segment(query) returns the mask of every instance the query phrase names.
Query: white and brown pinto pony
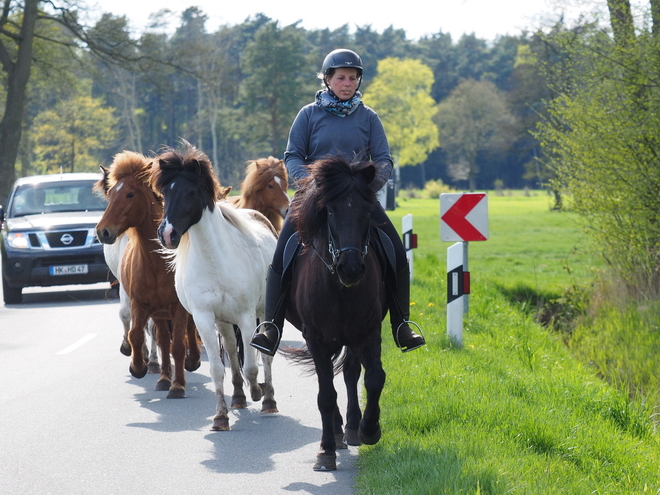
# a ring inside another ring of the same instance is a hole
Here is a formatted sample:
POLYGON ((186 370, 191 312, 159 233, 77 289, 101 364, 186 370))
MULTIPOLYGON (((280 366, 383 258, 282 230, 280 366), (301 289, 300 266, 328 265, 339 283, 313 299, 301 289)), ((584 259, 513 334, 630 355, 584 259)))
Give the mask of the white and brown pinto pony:
POLYGON ((124 232, 129 237, 120 264, 120 278, 130 301, 131 327, 129 334, 131 353, 130 373, 137 378, 144 377, 148 369, 143 350, 145 335, 144 329, 149 319, 153 319, 161 355, 161 374, 155 390, 169 390, 168 398, 185 398, 185 380, 184 367, 192 372, 201 365, 201 354, 191 316, 180 303, 174 287, 174 275, 169 269, 167 262, 159 253, 162 248, 157 239, 156 230, 163 213, 163 204, 150 188, 148 181, 151 162, 142 154, 126 151, 116 155, 105 180, 101 179, 97 185, 103 187, 108 205, 96 229, 99 240, 105 244, 113 244, 124 232), (174 360, 174 374, 172 378, 170 353, 174 360))
POLYGON ((206 155, 185 141, 182 150, 168 149, 154 158, 151 173, 151 186, 164 199, 164 217, 158 228, 158 237, 165 248, 173 250, 172 261, 175 272, 175 286, 181 303, 191 313, 208 356, 217 402, 216 414, 213 420, 212 431, 230 430, 227 405, 224 394, 224 366, 221 360, 219 336, 231 362, 233 390, 231 408, 247 408, 243 384, 244 377, 249 384, 252 401, 262 400, 262 413, 277 412, 272 381, 272 357, 263 356, 264 384, 258 382, 257 350, 249 345, 253 327, 264 314, 266 273, 276 245, 276 232, 264 216, 257 211, 236 208, 225 201, 218 201, 226 196, 227 190, 222 188, 206 155), (241 329, 239 338, 234 330, 234 325, 241 329), (241 348, 243 355, 243 365, 241 370, 240 355, 241 348))
POLYGON ((266 158, 261 158, 247 162, 244 179, 240 186, 241 192, 240 196, 227 197, 227 201, 240 208, 254 209, 265 215, 279 234, 281 230, 284 219, 290 204, 290 199, 287 193, 288 185, 288 175, 283 161, 270 156, 266 158))

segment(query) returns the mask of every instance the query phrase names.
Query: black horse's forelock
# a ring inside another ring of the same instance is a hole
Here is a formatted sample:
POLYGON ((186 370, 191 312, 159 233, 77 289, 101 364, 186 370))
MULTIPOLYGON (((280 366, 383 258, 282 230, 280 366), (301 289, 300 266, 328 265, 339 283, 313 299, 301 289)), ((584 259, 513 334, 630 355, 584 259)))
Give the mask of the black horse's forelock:
POLYGON ((291 214, 296 225, 302 242, 307 243, 319 233, 327 221, 327 206, 336 202, 343 198, 351 191, 355 191, 370 204, 374 204, 376 200, 376 193, 364 179, 362 172, 366 168, 374 165, 369 161, 352 161, 344 156, 334 156, 319 160, 308 166, 309 175, 299 183, 300 189, 291 207, 291 214))
POLYGON ((152 185, 155 190, 162 194, 163 188, 177 178, 183 176, 189 180, 201 182, 203 187, 205 203, 212 212, 215 206, 215 201, 221 197, 223 193, 222 187, 214 171, 210 160, 204 152, 185 142, 183 149, 165 148, 154 160, 154 169, 152 173, 152 185))

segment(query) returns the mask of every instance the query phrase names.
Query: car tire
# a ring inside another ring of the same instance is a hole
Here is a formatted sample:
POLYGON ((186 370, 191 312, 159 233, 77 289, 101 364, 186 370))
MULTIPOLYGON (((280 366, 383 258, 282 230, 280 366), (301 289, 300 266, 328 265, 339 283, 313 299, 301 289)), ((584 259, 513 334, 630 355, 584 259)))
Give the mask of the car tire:
POLYGON ((18 304, 22 303, 22 288, 13 288, 8 285, 4 277, 2 277, 3 294, 4 304, 18 304))

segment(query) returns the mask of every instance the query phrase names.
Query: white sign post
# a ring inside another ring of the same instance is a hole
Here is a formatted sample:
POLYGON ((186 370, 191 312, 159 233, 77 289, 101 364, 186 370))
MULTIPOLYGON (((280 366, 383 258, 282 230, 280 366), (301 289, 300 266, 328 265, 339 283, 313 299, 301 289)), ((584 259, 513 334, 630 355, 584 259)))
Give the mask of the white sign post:
POLYGON ((467 270, 467 243, 459 242, 454 244, 447 249, 447 333, 451 340, 458 346, 462 346, 463 322, 463 314, 467 312, 469 288, 469 273, 467 270))
POLYGON ((410 274, 410 281, 413 282, 413 249, 417 247, 416 234, 413 234, 413 214, 407 214, 402 219, 402 223, 403 241, 409 266, 410 274))
POLYGON ((450 193, 440 195, 441 223, 440 228, 442 241, 458 241, 447 249, 447 334, 455 344, 462 346, 463 320, 463 315, 468 313, 468 296, 470 292, 470 274, 468 270, 468 241, 485 241, 488 237, 487 195, 483 193, 450 193))

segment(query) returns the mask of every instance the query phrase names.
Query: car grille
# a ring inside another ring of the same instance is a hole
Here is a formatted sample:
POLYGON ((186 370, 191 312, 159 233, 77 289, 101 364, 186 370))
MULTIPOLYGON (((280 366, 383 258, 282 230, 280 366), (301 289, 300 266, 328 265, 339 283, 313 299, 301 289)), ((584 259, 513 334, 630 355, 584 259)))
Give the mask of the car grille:
POLYGON ((98 238, 96 237, 94 229, 73 229, 67 230, 41 232, 29 232, 28 236, 31 248, 35 249, 54 250, 76 248, 84 247, 99 244, 98 238))
POLYGON ((29 236, 30 246, 36 248, 41 247, 41 243, 36 233, 30 233, 29 236))
POLYGON ((48 243, 51 248, 67 248, 84 246, 86 242, 88 234, 88 230, 80 230, 76 231, 47 232, 46 236, 48 243))

